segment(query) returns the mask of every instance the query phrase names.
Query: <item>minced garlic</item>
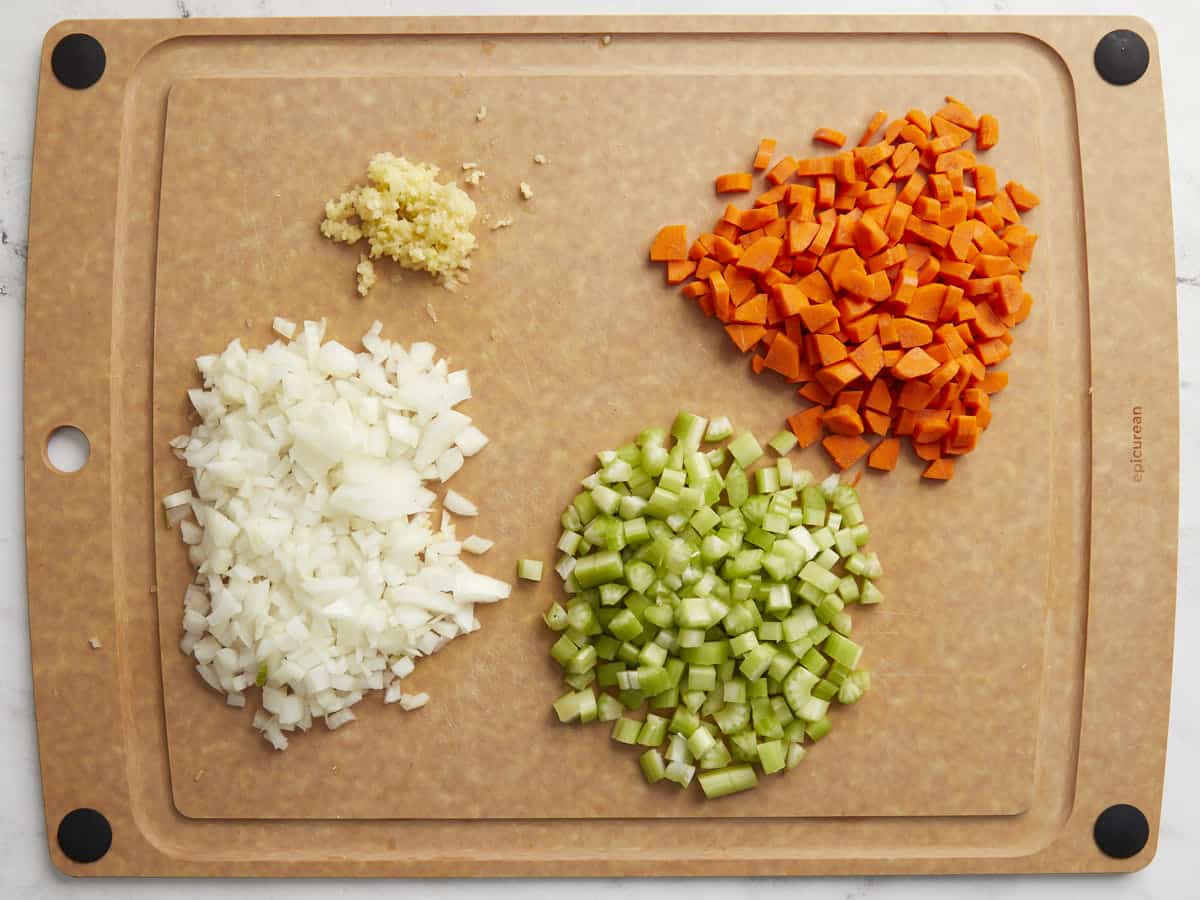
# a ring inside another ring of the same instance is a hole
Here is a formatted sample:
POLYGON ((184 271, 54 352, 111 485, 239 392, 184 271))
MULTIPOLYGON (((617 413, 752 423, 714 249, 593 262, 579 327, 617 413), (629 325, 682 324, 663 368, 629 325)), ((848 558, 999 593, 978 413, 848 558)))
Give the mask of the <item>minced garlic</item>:
POLYGON ((359 294, 365 296, 377 279, 372 261, 386 255, 404 268, 428 272, 450 289, 465 280, 465 270, 471 268, 468 256, 477 243, 470 227, 476 216, 476 207, 468 195, 453 182, 444 185, 436 180, 439 170, 435 165, 414 163, 388 152, 373 156, 367 168, 368 184, 359 186, 326 203, 321 233, 331 240, 353 244, 365 236, 369 244, 369 254, 364 254, 356 268, 359 294))

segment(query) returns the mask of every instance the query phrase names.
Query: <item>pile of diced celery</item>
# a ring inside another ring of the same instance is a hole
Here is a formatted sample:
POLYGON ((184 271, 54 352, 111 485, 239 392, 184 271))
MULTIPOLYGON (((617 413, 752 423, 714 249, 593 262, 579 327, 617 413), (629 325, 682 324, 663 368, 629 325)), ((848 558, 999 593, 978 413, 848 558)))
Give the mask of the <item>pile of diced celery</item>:
POLYGON ((862 648, 851 639, 850 604, 878 604, 883 596, 874 582, 883 572, 876 554, 862 550, 870 537, 856 491, 833 476, 818 485, 786 457, 797 441, 789 431, 770 440, 776 459, 750 470, 765 454, 752 433, 733 434, 727 417, 711 420, 681 411, 668 435, 662 428, 646 429, 633 443, 598 454, 599 466, 563 513, 557 570, 571 599, 548 609, 544 622, 559 635, 550 650, 571 690, 553 703, 560 722, 611 721, 614 741, 647 748, 639 760, 648 783, 666 779, 686 788, 695 777, 709 799, 757 786, 756 767, 767 775, 795 767, 806 755, 805 741, 818 741, 831 731, 830 703, 855 703, 869 687, 869 673, 858 668, 862 648))

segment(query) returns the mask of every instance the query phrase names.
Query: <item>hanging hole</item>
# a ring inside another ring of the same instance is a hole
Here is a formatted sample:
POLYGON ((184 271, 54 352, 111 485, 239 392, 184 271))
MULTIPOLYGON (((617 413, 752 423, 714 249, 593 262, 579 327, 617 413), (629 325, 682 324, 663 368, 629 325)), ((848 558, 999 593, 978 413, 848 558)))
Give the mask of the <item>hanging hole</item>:
POLYGON ((90 454, 90 442, 82 431, 72 426, 60 426, 50 434, 46 447, 46 455, 51 466, 56 470, 63 473, 73 473, 82 469, 87 462, 90 454))

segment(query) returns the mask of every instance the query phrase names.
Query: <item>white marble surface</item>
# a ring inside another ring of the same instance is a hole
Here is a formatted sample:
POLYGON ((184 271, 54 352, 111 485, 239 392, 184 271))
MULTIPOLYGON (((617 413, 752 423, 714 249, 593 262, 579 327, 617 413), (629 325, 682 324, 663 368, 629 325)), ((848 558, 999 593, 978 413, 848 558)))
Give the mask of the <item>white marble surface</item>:
MULTIPOLYGON (((21 360, 27 212, 39 48, 45 30, 62 18, 252 15, 563 13, 573 5, 561 2, 404 2, 400 0, 0 0, 0 435, 0 698, 0 897, 211 897, 234 892, 252 898, 363 897, 380 895, 417 897, 582 898, 595 896, 764 898, 802 896, 813 898, 955 898, 959 900, 1006 897, 1179 898, 1200 896, 1200 707, 1189 693, 1200 681, 1198 654, 1177 651, 1163 818, 1157 859, 1144 871, 1124 877, 955 878, 657 881, 360 882, 76 881, 60 876, 49 863, 42 818, 29 663, 24 585, 21 424, 21 360)), ((1200 339, 1200 184, 1196 147, 1200 140, 1200 56, 1193 45, 1200 30, 1200 6, 1192 0, 1145 0, 1141 2, 1024 2, 1020 0, 945 0, 827 3, 763 2, 738 4, 694 0, 690 3, 575 3, 576 12, 778 12, 1044 13, 1125 14, 1134 9, 1156 27, 1161 49, 1172 163, 1181 346, 1183 472, 1177 646, 1184 648, 1200 629, 1200 612, 1187 602, 1200 588, 1200 495, 1190 466, 1200 464, 1200 357, 1191 342, 1200 339)))

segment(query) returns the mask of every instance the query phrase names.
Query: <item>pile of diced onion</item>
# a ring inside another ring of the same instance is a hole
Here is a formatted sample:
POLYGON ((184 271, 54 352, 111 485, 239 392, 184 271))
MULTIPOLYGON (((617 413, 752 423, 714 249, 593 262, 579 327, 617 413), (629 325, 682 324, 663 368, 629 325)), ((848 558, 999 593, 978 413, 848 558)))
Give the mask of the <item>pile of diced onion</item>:
POLYGON ((188 392, 201 423, 170 443, 191 471, 194 489, 175 492, 163 500, 169 523, 178 524, 196 574, 184 597, 182 650, 195 657, 197 673, 232 706, 241 707, 256 684, 263 695, 253 724, 276 749, 287 748, 286 732, 308 729, 317 718, 333 730, 355 719, 352 707, 370 690, 383 690, 385 701, 411 711, 425 704, 428 695, 402 688, 417 659, 433 653, 453 638, 480 628, 473 607, 508 597, 509 584, 473 571, 460 557, 462 552, 484 553, 492 542, 474 535, 459 541, 451 515, 474 516, 477 508, 467 499, 448 489, 439 513, 427 481, 445 482, 489 440, 455 407, 472 396, 466 371, 452 371, 429 342, 406 347, 383 339, 378 321, 362 338, 362 353, 325 338, 325 320, 296 325, 277 318, 273 327, 284 338, 261 350, 246 350, 236 339, 220 354, 196 359, 205 387, 188 392))

